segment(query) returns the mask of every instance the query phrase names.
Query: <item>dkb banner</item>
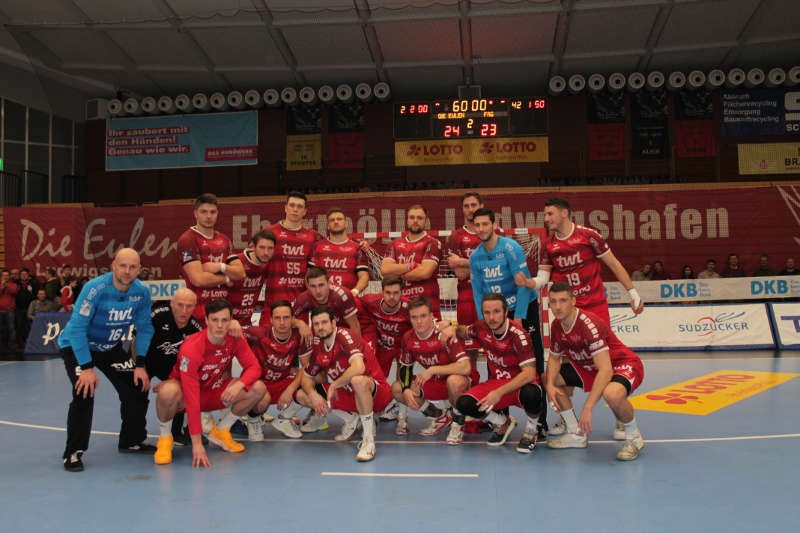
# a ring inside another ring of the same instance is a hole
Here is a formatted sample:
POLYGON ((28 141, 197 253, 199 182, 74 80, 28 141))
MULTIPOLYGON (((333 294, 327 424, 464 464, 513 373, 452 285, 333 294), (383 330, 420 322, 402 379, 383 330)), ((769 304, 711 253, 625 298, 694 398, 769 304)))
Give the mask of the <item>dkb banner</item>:
POLYGON ((258 164, 258 118, 257 111, 180 115, 168 115, 156 117, 110 119, 106 121, 106 171, 213 166, 252 165, 258 164))

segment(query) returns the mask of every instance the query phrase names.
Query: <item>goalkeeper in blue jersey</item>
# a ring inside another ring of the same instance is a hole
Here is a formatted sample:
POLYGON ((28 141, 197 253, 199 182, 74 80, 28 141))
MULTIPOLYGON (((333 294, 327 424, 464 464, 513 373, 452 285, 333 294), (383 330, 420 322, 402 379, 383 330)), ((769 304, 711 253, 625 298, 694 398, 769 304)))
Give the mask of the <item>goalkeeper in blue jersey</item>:
MULTIPOLYGON (((471 254, 469 260, 472 287, 478 318, 483 319, 481 305, 484 295, 491 293, 500 293, 505 297, 508 308, 508 318, 518 320, 530 334, 536 359, 536 369, 544 382, 544 355, 539 314, 537 291, 515 283, 514 276, 521 272, 531 278, 523 248, 513 239, 498 235, 495 231, 495 213, 487 208, 480 208, 473 213, 473 223, 481 243, 471 254)), ((539 438, 544 441, 547 431, 546 412, 544 408, 539 419, 539 438)))
POLYGON ((123 347, 123 342, 134 338, 145 355, 154 330, 150 318, 151 300, 148 288, 137 278, 140 268, 139 254, 134 249, 126 248, 118 251, 111 265, 111 271, 88 282, 83 286, 70 319, 58 340, 67 374, 73 386, 67 421, 67 442, 63 457, 64 467, 69 471, 83 471, 82 455, 88 447, 92 421, 94 393, 99 381, 95 368, 104 373, 116 390, 120 398, 122 423, 118 446, 120 453, 154 453, 155 447, 146 443, 146 416, 150 383, 145 367, 145 356, 136 356, 133 347, 129 353, 123 347))

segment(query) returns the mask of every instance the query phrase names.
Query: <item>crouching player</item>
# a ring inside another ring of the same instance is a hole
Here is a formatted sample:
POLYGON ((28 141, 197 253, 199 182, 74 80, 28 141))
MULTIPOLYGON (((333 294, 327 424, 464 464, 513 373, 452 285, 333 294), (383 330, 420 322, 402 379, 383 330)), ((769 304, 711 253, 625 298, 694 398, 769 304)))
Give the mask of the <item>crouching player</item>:
POLYGON ((452 424, 447 440, 448 444, 457 444, 463 441, 464 416, 456 408, 456 401, 473 383, 477 384, 479 380, 470 358, 461 342, 443 343, 435 326, 431 302, 426 297, 417 297, 408 305, 412 329, 402 336, 397 380, 392 384, 392 394, 400 406, 395 434, 402 435, 408 434, 408 407, 419 411, 429 418, 429 425, 419 432, 424 436, 432 436, 452 424), (434 404, 435 400, 448 400, 454 415, 434 404), (413 368, 415 361, 425 369, 418 375, 413 377, 413 368))
POLYGON ((205 307, 207 329, 191 335, 183 343, 178 353, 177 363, 173 369, 169 380, 159 383, 156 387, 157 396, 156 403, 161 432, 154 458, 156 464, 166 464, 172 461, 173 438, 171 432, 172 418, 184 409, 187 415, 193 453, 193 467, 211 466, 202 443, 201 428, 201 412, 223 410, 221 421, 216 423, 207 436, 208 440, 230 452, 241 452, 245 447, 231 438, 230 428, 237 419, 250 411, 262 398, 267 390, 260 380, 261 368, 255 356, 244 339, 231 337, 227 334, 232 318, 232 307, 226 300, 212 300, 205 307), (241 378, 226 377, 235 356, 242 367, 241 378))
POLYGON ((610 330, 604 319, 595 314, 575 307, 576 299, 568 282, 560 281, 553 284, 550 289, 550 306, 554 319, 551 328, 550 358, 546 374, 546 386, 550 400, 559 410, 566 424, 566 431, 561 437, 548 439, 548 446, 552 448, 586 448, 592 429, 592 412, 601 397, 607 402, 617 419, 623 423, 625 441, 622 448, 616 456, 618 460, 635 460, 645 444, 636 423, 633 406, 627 398, 640 385, 644 376, 643 365, 638 356, 623 344, 610 330), (588 394, 579 421, 575 416, 568 392, 575 386, 582 387, 588 394))
POLYGON ((363 429, 362 438, 357 456, 357 461, 371 461, 375 455, 375 427, 373 413, 383 411, 391 399, 391 389, 384 376, 373 353, 360 336, 345 328, 337 328, 333 310, 327 306, 320 306, 311 311, 311 321, 315 336, 311 358, 302 375, 302 391, 298 391, 296 396, 299 403, 313 409, 317 415, 326 415, 329 411, 343 419, 344 423, 340 432, 334 439, 341 442, 349 440, 361 424, 363 429), (322 377, 323 384, 317 381, 318 376, 322 377))

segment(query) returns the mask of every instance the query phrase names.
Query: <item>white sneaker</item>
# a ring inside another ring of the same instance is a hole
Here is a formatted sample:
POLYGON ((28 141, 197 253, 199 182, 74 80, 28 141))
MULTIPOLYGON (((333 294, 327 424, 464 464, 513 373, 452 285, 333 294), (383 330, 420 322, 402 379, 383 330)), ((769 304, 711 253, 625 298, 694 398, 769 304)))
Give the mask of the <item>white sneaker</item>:
POLYGON ((430 423, 423 429, 418 433, 423 436, 433 436, 441 431, 451 424, 452 418, 446 410, 442 415, 436 418, 430 418, 430 423))
POLYGON ((360 417, 355 413, 350 420, 345 420, 340 432, 334 438, 335 441, 340 442, 349 441, 358 428, 361 422, 360 417))
POLYGON ((561 449, 566 448, 586 448, 588 445, 588 439, 586 435, 576 433, 566 432, 562 435, 553 439, 548 439, 547 444, 549 448, 557 448, 561 449))
POLYGON ((398 403, 394 402, 390 407, 384 410, 384 412, 379 415, 379 419, 383 421, 388 421, 397 419, 398 417, 399 408, 398 403))
POLYGON ((248 440, 252 442, 264 441, 263 426, 263 420, 260 416, 256 417, 244 416, 242 418, 246 425, 248 432, 248 440))
POLYGON ((566 431, 566 424, 563 417, 559 417, 558 422, 549 428, 548 432, 548 436, 556 436, 563 435, 566 431))
POLYGON ((464 432, 463 425, 454 422, 450 425, 450 429, 447 436, 446 443, 450 445, 457 445, 463 442, 464 436, 464 432))
POLYGON ((408 435, 408 418, 397 418, 397 424, 395 430, 395 435, 408 435))
POLYGON ((640 433, 632 439, 626 439, 621 449, 616 456, 616 459, 622 461, 631 461, 637 459, 641 450, 644 446, 644 442, 640 433))
POLYGON ((203 412, 201 416, 202 432, 207 435, 215 426, 215 421, 211 412, 203 412))
POLYGON ((624 425, 620 420, 616 420, 615 430, 613 436, 614 440, 622 441, 626 441, 626 435, 624 425))
POLYGON ((374 439, 370 438, 364 438, 359 444, 357 457, 357 461, 362 462, 367 462, 373 460, 375 456, 376 450, 374 439))
POLYGON ((265 423, 270 423, 274 421, 275 417, 272 415, 265 413, 262 416, 263 419, 265 423))
POLYGON ((301 432, 306 433, 310 433, 315 432, 326 429, 329 427, 326 417, 315 414, 312 410, 312 413, 303 424, 300 428, 301 432))
POLYGON ((302 438, 302 433, 295 423, 290 419, 289 419, 279 417, 271 422, 271 426, 288 438, 295 439, 302 438))

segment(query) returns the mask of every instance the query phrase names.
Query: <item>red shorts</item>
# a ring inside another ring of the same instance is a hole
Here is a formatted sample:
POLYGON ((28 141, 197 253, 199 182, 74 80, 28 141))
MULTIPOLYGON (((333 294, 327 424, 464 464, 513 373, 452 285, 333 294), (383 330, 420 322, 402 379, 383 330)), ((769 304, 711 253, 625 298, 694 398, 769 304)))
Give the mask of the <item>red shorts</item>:
MULTIPOLYGON (((627 380, 630 386, 629 394, 636 390, 642 382, 644 375, 644 371, 642 361, 637 357, 630 357, 616 361, 612 361, 613 376, 619 376, 627 380)), ((580 365, 568 360, 569 365, 573 368, 578 375, 582 383, 583 391, 590 392, 597 374, 597 369, 592 365, 580 365), (592 366, 589 370, 585 366, 592 366)), ((582 384, 569 384, 567 385, 580 386, 582 384)))
MULTIPOLYGON (((208 412, 227 408, 221 400, 221 395, 234 380, 231 376, 223 379, 218 387, 214 388, 200 388, 200 406, 201 412, 208 412)), ((179 411, 180 412, 185 412, 185 408, 179 411)))
MULTIPOLYGON (((348 386, 337 390, 335 399, 331 401, 331 408, 353 413, 358 411, 355 400, 355 395, 351 387, 348 386)), ((388 406, 392 399, 391 388, 388 383, 384 381, 380 382, 375 381, 375 387, 373 391, 373 412, 378 413, 383 411, 388 406)), ((321 384, 327 395, 331 382, 321 384)))
POLYGON ((290 375, 278 381, 267 381, 262 379, 267 389, 270 399, 270 405, 276 404, 278 400, 285 390, 293 383, 295 376, 290 375))
POLYGON ((604 320, 606 325, 610 327, 610 316, 608 303, 605 301, 599 304, 592 306, 579 306, 581 310, 587 311, 593 313, 598 316, 602 320, 604 320))
MULTIPOLYGON (((477 400, 481 400, 490 392, 508 383, 512 379, 490 379, 467 390, 465 394, 471 396, 477 400)), ((501 397, 499 401, 495 403, 492 409, 496 411, 510 406, 523 407, 519 399, 519 389, 501 397)), ((543 394, 541 387, 538 383, 532 383, 539 388, 541 393, 543 394)))
MULTIPOLYGON (((443 376, 430 379, 422 386, 423 398, 427 400, 448 400, 449 398, 446 382, 447 382, 447 376, 443 376)), ((474 384, 478 384, 478 373, 474 369, 472 375, 467 376, 468 380, 467 388, 474 384)))
POLYGON ((399 357, 400 353, 399 348, 388 349, 388 350, 379 346, 376 346, 375 355, 380 367, 383 372, 385 377, 388 377, 394 359, 399 357))

